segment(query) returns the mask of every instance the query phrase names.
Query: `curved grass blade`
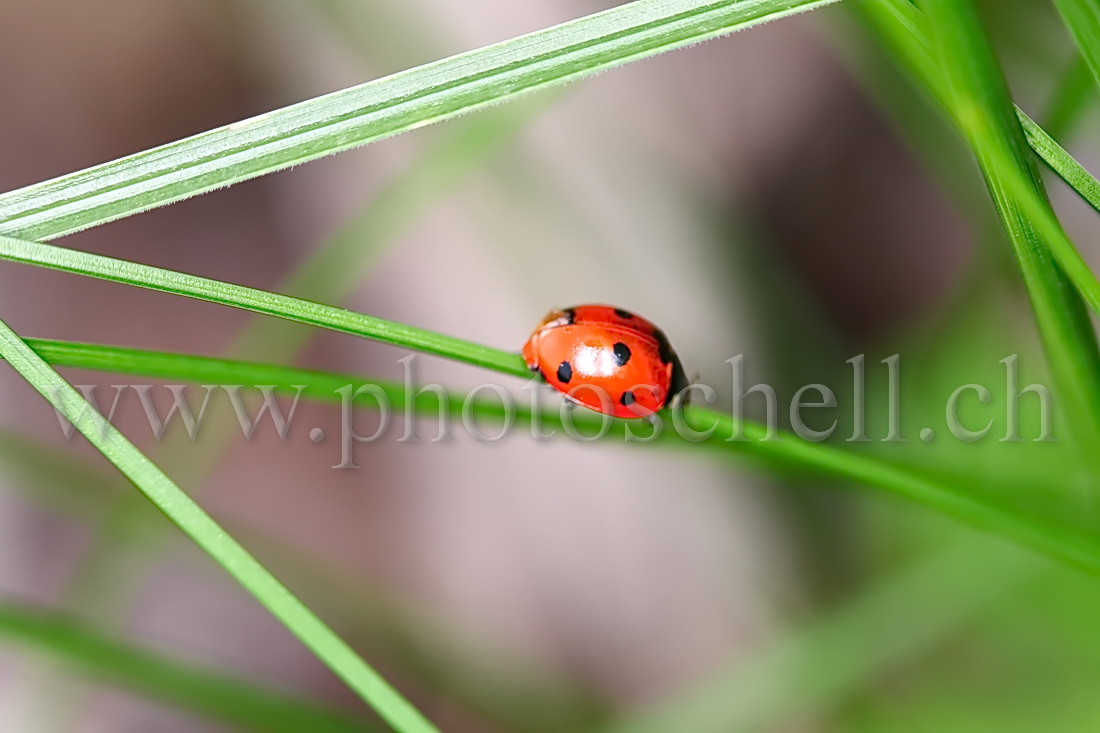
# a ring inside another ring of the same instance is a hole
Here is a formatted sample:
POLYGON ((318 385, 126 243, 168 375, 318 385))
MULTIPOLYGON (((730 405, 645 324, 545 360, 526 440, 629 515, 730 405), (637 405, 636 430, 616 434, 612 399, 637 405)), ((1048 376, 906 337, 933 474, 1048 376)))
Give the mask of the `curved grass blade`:
POLYGON ((1004 78, 969 0, 927 0, 924 5, 954 116, 971 145, 1018 260, 1047 353, 1050 368, 1068 411, 1070 424, 1079 445, 1089 455, 1094 455, 1100 435, 1100 353, 1090 319, 1062 270, 1077 284, 1081 295, 1100 312, 1100 286, 1079 253, 1064 235, 1050 204, 1021 127, 1004 78), (1059 253, 1060 268, 1055 264, 1052 250, 1059 253), (1059 236, 1045 236, 1057 230, 1059 236))
POLYGON ((0 355, 37 391, 53 406, 64 414, 74 416, 76 428, 172 521, 224 568, 232 577, 290 630, 293 634, 385 720, 400 731, 435 731, 434 726, 392 688, 319 618, 302 603, 150 461, 109 422, 101 426, 92 419, 93 410, 82 396, 0 319, 0 355))
MULTIPOLYGON (((877 29, 881 38, 936 101, 961 125, 950 98, 949 90, 929 49, 924 16, 909 0, 865 0, 854 5, 877 29)), ((1088 203, 1097 209, 1096 198, 1100 183, 1056 142, 1053 137, 1018 107, 1013 108, 1026 133, 1028 144, 1040 158, 1088 203)), ((1054 246, 1056 255, 1074 278, 1074 283, 1094 308, 1098 307, 1093 278, 1078 268, 1083 262, 1052 217, 1042 215, 1042 205, 1029 204, 1026 194, 1023 203, 1031 207, 1030 215, 1034 217, 1054 246)), ((1029 187, 1023 178, 1012 177, 1007 181, 1019 195, 1029 187)), ((1079 115, 1082 107, 1077 105, 1069 114, 1079 115)))
POLYGON ((589 75, 608 68, 826 5, 837 0, 639 0, 596 14, 264 114, 153 149, 0 196, 0 233, 31 239, 50 239, 378 140, 509 99, 523 93, 589 75))
MULTIPOLYGON (((781 440, 762 440, 769 434, 766 425, 750 421, 737 423, 733 417, 706 408, 691 406, 682 410, 686 426, 699 434, 714 429, 702 443, 689 442, 667 429, 653 442, 687 449, 702 445, 722 454, 740 453, 778 471, 832 477, 882 489, 957 518, 973 526, 1016 541, 1032 549, 1095 574, 1100 574, 1100 537, 1003 507, 872 455, 852 452, 832 445, 807 442, 793 434, 780 430, 781 440), (748 440, 728 441, 739 426, 748 440)), ((212 384, 264 384, 293 393, 296 385, 308 385, 301 397, 312 400, 338 402, 340 388, 367 383, 378 385, 393 405, 405 405, 406 393, 402 384, 353 375, 305 370, 289 367, 120 347, 31 339, 27 343, 46 360, 57 365, 212 384)), ((473 415, 503 422, 509 412, 499 399, 474 400, 473 415)), ((595 434, 603 422, 599 416, 586 411, 571 417, 576 429, 586 434, 595 434)), ((435 393, 422 393, 409 402, 415 412, 440 410, 435 393)), ((543 411, 537 416, 544 429, 564 426, 559 412, 543 411)), ((447 404, 450 415, 461 415, 464 397, 449 392, 447 404)), ((627 421, 616 420, 606 439, 624 440, 627 421)), ((529 424, 536 418, 531 410, 519 405, 513 414, 518 423, 529 424)), ((368 395, 356 405, 377 409, 377 402, 368 395)))
POLYGON ((1095 446, 1100 436, 1100 358, 1095 335, 1080 298, 1100 314, 1100 284, 1065 233, 1050 204, 1030 154, 1029 147, 999 67, 970 6, 925 3, 926 11, 941 13, 934 24, 906 0, 868 0, 860 6, 909 69, 948 112, 973 149, 1004 228, 1011 241, 1029 293, 1057 390, 1066 406, 1073 435, 1089 461, 1097 462, 1095 446), (928 48, 927 28, 936 29, 937 58, 928 48))
POLYGON ((0 634, 7 642, 40 651, 96 679, 212 718, 245 730, 296 733, 304 730, 339 733, 369 730, 368 724, 331 709, 227 675, 218 671, 189 665, 146 650, 124 641, 107 637, 72 618, 49 612, 4 603, 0 608, 0 634))

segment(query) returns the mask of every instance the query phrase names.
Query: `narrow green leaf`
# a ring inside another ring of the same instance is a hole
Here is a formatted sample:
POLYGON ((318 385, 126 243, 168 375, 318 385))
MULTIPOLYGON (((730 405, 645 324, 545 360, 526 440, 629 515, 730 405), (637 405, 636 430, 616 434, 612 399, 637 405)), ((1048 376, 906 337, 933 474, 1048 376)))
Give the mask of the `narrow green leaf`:
POLYGON ((1040 574, 1042 564, 1011 549, 969 539, 957 540, 863 588, 849 600, 777 635, 754 652, 739 655, 737 663, 693 688, 657 706, 635 712, 607 728, 603 733, 661 733, 672 730, 715 732, 785 730, 815 711, 824 717, 861 686, 942 642, 955 630, 1040 574))
POLYGON ((242 587, 246 589, 326 665, 398 731, 434 731, 434 727, 371 668, 341 639, 273 576, 115 428, 106 421, 101 427, 93 418, 94 408, 4 323, 0 320, 0 355, 37 391, 54 407, 74 419, 75 427, 178 527, 217 561, 242 587))
MULTIPOLYGON (((852 481, 892 493, 925 505, 991 533, 1011 539, 1034 550, 1093 573, 1100 574, 1100 537, 1021 513, 874 456, 850 451, 829 444, 805 442, 796 435, 779 430, 780 440, 763 440, 768 434, 767 426, 750 421, 738 423, 732 416, 691 405, 683 410, 684 425, 697 433, 711 432, 702 442, 689 442, 667 427, 654 442, 687 448, 704 447, 725 454, 739 453, 780 471, 808 473, 852 481), (740 426, 747 440, 728 440, 740 426)), ((340 400, 338 390, 348 385, 377 384, 393 405, 405 405, 406 393, 402 384, 352 375, 304 370, 281 366, 108 346, 32 339, 28 342, 44 359, 58 365, 211 384, 266 384, 293 393, 295 385, 307 385, 303 399, 335 402, 340 400)), ((479 417, 504 421, 507 411, 500 399, 474 400, 473 413, 479 417)), ((577 430, 593 435, 603 422, 599 416, 584 410, 571 418, 577 430)), ((415 396, 410 403, 416 412, 439 410, 436 396, 430 392, 415 396)), ((550 410, 539 413, 540 426, 549 429, 564 426, 559 412, 550 410)), ((628 421, 616 420, 607 435, 607 440, 624 441, 628 421)), ((450 415, 461 415, 464 396, 449 392, 447 402, 450 415)), ((517 424, 529 424, 535 419, 531 410, 519 405, 514 413, 517 424)), ((378 402, 366 395, 358 406, 376 408, 378 402)))
POLYGON ((1068 412, 1075 439, 1089 454, 1093 454, 1100 435, 1100 354, 1090 320, 1062 270, 1055 264, 1051 247, 1058 249, 1061 266, 1072 278, 1091 305, 1100 312, 1100 285, 1062 231, 1049 203, 1001 71, 969 0, 927 0, 924 5, 943 79, 949 90, 950 108, 973 149, 1016 255, 1025 281, 1056 385, 1068 412))
MULTIPOLYGON (((1050 204, 1032 158, 1006 84, 971 6, 961 4, 950 6, 935 2, 925 4, 926 10, 942 14, 928 19, 906 0, 867 0, 860 6, 911 71, 950 114, 973 149, 1024 276, 1057 390, 1066 409, 1073 436, 1090 462, 1099 460, 1094 446, 1100 438, 1100 356, 1089 316, 1081 306, 1078 295, 1100 314, 1100 284, 1064 232, 1050 204), (929 28, 936 30, 936 55, 930 52, 926 33, 929 28)), ((1063 152, 1052 150, 1052 157, 1092 178, 1063 152)))
POLYGON ((1090 69, 1081 58, 1076 57, 1058 80, 1041 117, 1046 134, 1053 139, 1062 139, 1074 132, 1089 106, 1098 99, 1096 88, 1090 69))
POLYGON ((32 608, 3 604, 0 608, 0 634, 7 642, 46 653, 101 683, 109 683, 188 710, 193 711, 247 730, 275 733, 296 733, 303 730, 340 732, 369 730, 367 723, 308 701, 296 699, 286 692, 262 687, 215 670, 189 665, 146 650, 124 641, 107 637, 72 618, 32 608))
POLYGON ((1082 57, 1091 71, 1097 85, 1100 85, 1100 5, 1094 0, 1053 0, 1080 51, 1082 57))
MULTIPOLYGON (((853 6, 879 30, 879 36, 928 92, 955 120, 960 129, 967 123, 958 117, 958 111, 952 101, 947 83, 941 76, 940 66, 932 56, 929 49, 924 16, 909 0, 863 0, 853 6)), ((1055 255, 1091 307, 1100 313, 1100 291, 1093 276, 1057 221, 1044 196, 1034 197, 1027 177, 1005 165, 1003 159, 1000 163, 1007 183, 1050 241, 1055 255)), ((1100 188, 1100 183, 1057 143, 1054 138, 1016 106, 1015 111, 1026 132, 1028 143, 1041 159, 1087 202, 1095 208, 1096 191, 1100 188)), ((1003 152, 991 151, 998 158, 1003 152)))
POLYGON ((529 372, 519 354, 509 354, 458 339, 332 306, 242 286, 41 243, 27 242, 0 235, 0 259, 31 264, 229 306, 418 350, 428 353, 459 358, 472 364, 519 376, 528 376, 529 372))
POLYGON ((1018 110, 1019 119, 1031 147, 1045 163, 1100 214, 1100 183, 1090 174, 1040 126, 1024 113, 1018 110))
POLYGON ((378 140, 509 99, 523 93, 589 75, 608 68, 826 5, 837 0, 639 0, 593 15, 264 114, 176 142, 0 196, 0 233, 31 239, 50 239, 378 140))
MULTIPOLYGON (((378 194, 335 234, 311 252, 280 287, 279 291, 302 299, 342 303, 349 297, 365 273, 392 241, 446 191, 516 140, 522 130, 550 100, 544 95, 535 100, 521 100, 512 105, 453 122, 447 126, 442 137, 378 194)), ((254 319, 234 341, 228 355, 245 355, 253 359, 282 359, 300 351, 314 332, 271 319, 254 319)))

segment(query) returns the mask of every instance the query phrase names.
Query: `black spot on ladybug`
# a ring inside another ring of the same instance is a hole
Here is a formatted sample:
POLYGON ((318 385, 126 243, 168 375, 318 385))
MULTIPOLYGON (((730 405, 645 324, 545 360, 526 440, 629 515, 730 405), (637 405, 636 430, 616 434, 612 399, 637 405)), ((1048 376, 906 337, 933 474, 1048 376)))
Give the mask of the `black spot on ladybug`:
POLYGON ((635 403, 636 400, 633 392, 628 390, 621 395, 620 399, 620 403, 624 406, 628 406, 635 403))
POLYGON ((569 308, 564 311, 565 318, 568 325, 574 325, 576 317, 576 312, 574 308, 569 308))
POLYGON ((621 309, 615 308, 614 313, 621 318, 626 319, 631 319, 634 317, 632 313, 628 311, 621 309))
POLYGON ((557 374, 558 380, 564 384, 568 384, 571 381, 573 374, 571 365, 567 361, 563 361, 559 366, 557 370, 557 374))
POLYGON ((655 335, 658 342, 659 352, 659 357, 662 364, 668 364, 672 361, 673 355, 672 349, 667 337, 663 332, 658 330, 655 335))
POLYGON ((631 357, 631 352, 628 346, 621 342, 616 342, 613 346, 613 351, 616 362, 617 365, 621 367, 627 364, 631 357))

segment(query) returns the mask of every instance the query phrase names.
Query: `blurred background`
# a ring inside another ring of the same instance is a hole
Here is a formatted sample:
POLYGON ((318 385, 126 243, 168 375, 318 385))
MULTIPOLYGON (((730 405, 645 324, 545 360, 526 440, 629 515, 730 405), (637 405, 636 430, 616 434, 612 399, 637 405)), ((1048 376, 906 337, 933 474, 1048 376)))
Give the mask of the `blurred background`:
MULTIPOLYGON (((1064 488, 1082 479, 1075 456, 1061 444, 918 441, 920 427, 943 424, 945 398, 960 384, 987 383, 1003 407, 1004 356, 1020 354, 1021 386, 1046 376, 1012 255, 968 152, 933 104, 900 72, 855 7, 835 6, 677 52, 64 239, 66 246, 310 298, 516 351, 549 308, 608 301, 647 316, 669 333, 686 366, 730 404, 730 358, 744 353, 748 383, 772 384, 784 407, 802 384, 829 384, 839 396, 837 441, 851 434, 851 357, 868 355, 868 433, 877 440, 857 445, 1053 518, 1085 521, 1064 488), (906 443, 884 444, 883 357, 901 354, 906 443)), ((526 429, 491 445, 454 430, 455 440, 434 443, 435 417, 418 422, 419 442, 387 439, 357 447, 359 470, 337 471, 338 449, 295 430, 284 444, 269 425, 245 443, 227 406, 211 405, 212 430, 192 445, 181 429, 154 444, 138 400, 121 401, 116 423, 444 730, 1003 730, 1073 729, 1100 716, 1091 682, 1100 668, 1096 583, 882 493, 760 470, 756 464, 652 447, 532 441, 526 429)), ((504 0, 361 3, 350 0, 47 0, 0 3, 0 190, 14 189, 318 95, 600 10, 611 2, 514 3, 504 0)), ((0 602, 33 607, 149 651, 373 720, 341 683, 78 439, 66 445, 53 414, 12 372, 0 369, 0 602)), ((14 265, 0 266, 2 313, 21 335, 260 359, 400 380, 403 352, 380 344, 278 324, 216 306, 14 265)), ((0 728, 13 731, 220 731, 235 727, 103 676, 10 628, 0 636, 0 728)), ((1058 108, 1058 89, 1075 79, 1075 51, 1049 4, 985 2, 982 9, 1018 101, 1093 171, 1100 167, 1096 111, 1058 108)), ((1080 249, 1097 261, 1094 215, 1056 184, 1050 191, 1080 249)), ((418 379, 464 390, 486 381, 484 371, 418 356, 418 379)), ((101 401, 126 377, 66 371, 75 383, 101 385, 101 401)), ((332 424, 336 409, 302 404, 296 425, 332 424)), ((1023 399, 1022 435, 1035 437, 1039 411, 1023 399)), ((980 426, 991 413, 981 405, 965 420, 980 426)))

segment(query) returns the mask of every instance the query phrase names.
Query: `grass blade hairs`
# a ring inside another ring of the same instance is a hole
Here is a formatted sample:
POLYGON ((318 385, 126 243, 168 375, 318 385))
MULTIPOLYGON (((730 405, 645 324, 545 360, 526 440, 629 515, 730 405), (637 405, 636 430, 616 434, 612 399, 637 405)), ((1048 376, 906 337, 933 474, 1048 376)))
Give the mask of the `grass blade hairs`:
POLYGON ((264 114, 179 141, 0 196, 0 233, 31 239, 50 239, 398 134, 512 98, 527 91, 558 84, 632 61, 829 4, 837 0, 638 0, 596 14, 264 114))
POLYGON ((76 390, 55 371, 4 322, 0 320, 0 355, 37 391, 56 409, 75 418, 75 427, 178 527, 209 554, 244 588, 248 591, 324 663, 394 728, 401 731, 435 731, 427 720, 358 656, 354 651, 274 577, 116 429, 107 422, 99 423, 92 419, 93 409, 76 390))

